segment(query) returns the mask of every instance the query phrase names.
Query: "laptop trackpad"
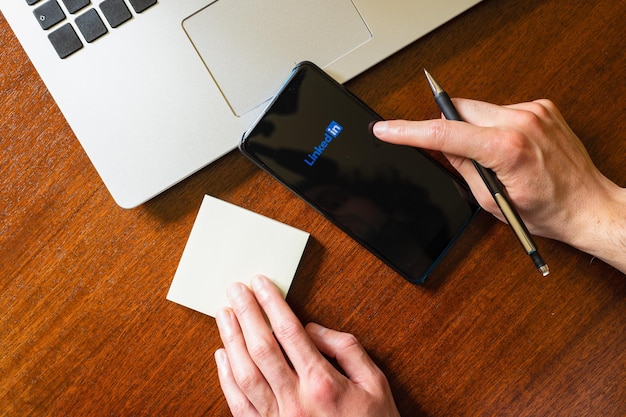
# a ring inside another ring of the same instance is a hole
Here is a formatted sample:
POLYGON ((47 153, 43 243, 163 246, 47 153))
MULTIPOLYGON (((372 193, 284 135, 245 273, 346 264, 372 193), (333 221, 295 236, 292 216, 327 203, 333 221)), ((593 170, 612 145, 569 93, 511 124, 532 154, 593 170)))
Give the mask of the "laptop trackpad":
POLYGON ((218 0, 183 21, 183 27, 234 113, 240 116, 272 97, 286 79, 297 62, 309 60, 323 68, 370 39, 372 35, 351 0, 218 0))

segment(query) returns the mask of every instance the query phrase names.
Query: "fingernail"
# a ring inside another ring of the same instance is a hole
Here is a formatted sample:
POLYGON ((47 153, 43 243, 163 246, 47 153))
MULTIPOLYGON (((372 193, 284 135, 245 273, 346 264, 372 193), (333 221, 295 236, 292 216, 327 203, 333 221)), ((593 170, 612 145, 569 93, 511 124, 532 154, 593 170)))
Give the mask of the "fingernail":
POLYGON ((218 371, 219 372, 224 374, 229 365, 227 355, 224 349, 222 348, 223 349, 218 349, 214 354, 214 359, 215 359, 218 371))
POLYGON ((266 287, 267 282, 267 278, 261 275, 256 275, 252 277, 250 284, 253 290, 257 291, 261 290, 266 287))
POLYGON ((388 131, 388 123, 384 121, 380 121, 375 123, 372 130, 373 130, 374 135, 378 136, 386 134, 388 131))
POLYGON ((222 348, 216 351, 215 350, 214 357, 218 366, 219 367, 225 366, 227 362, 226 354, 225 350, 222 348))
POLYGON ((271 285, 271 281, 267 278, 261 275, 255 275, 251 280, 250 285, 253 291, 255 296, 259 302, 270 297, 271 292, 269 286, 271 285))
POLYGON ((325 327, 319 324, 314 322, 311 322, 306 325, 307 330, 319 336, 324 336, 328 329, 325 327))
POLYGON ((231 283, 233 284, 229 284, 226 288, 226 293, 227 297, 231 302, 239 298, 243 291, 243 284, 239 283, 231 283))
POLYGON ((216 322, 221 333, 227 335, 231 333, 233 328, 233 322, 232 317, 230 311, 224 308, 219 310, 216 314, 216 322))

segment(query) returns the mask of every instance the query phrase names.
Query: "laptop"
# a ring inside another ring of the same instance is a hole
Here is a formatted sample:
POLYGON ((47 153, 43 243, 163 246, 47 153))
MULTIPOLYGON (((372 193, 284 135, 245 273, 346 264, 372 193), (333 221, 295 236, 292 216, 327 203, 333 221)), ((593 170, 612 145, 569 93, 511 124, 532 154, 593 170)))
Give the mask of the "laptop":
POLYGON ((472 0, 76 0, 0 0, 0 8, 117 204, 125 208, 136 207, 234 149, 245 131, 288 76, 296 63, 304 60, 313 61, 340 82, 345 82, 480 1, 472 0))

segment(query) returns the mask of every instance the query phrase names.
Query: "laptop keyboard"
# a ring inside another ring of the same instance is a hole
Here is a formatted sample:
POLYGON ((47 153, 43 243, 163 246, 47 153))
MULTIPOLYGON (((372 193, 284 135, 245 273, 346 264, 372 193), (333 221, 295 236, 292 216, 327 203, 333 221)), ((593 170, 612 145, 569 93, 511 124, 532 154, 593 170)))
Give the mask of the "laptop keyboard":
POLYGON ((99 2, 98 7, 92 5, 91 0, 26 0, 27 4, 32 6, 34 16, 38 21, 44 31, 48 33, 48 37, 53 47, 62 60, 83 48, 83 42, 92 43, 110 31, 131 20, 133 16, 131 9, 138 15, 158 2, 155 0, 127 0, 129 4, 124 0, 106 0, 99 2))

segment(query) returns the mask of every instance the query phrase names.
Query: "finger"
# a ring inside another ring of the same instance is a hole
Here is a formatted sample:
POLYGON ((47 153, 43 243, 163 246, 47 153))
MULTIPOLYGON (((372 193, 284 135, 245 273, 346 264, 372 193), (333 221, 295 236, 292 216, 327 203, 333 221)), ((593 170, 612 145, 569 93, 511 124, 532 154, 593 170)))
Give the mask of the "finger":
POLYGON ((380 139, 388 142, 419 147, 443 152, 477 160, 486 166, 483 160, 484 154, 507 146, 506 135, 502 130, 516 130, 527 127, 529 114, 545 119, 548 114, 555 114, 560 116, 556 107, 548 100, 538 100, 534 102, 503 106, 470 99, 456 98, 452 100, 466 124, 438 119, 418 122, 396 121, 379 122, 374 125, 374 133, 380 139))
POLYGON ((443 152, 452 165, 465 179, 477 201, 482 207, 502 220, 501 214, 486 186, 471 160, 475 160, 482 165, 495 171, 499 176, 508 169, 506 157, 512 153, 506 149, 508 145, 501 129, 470 125, 469 123, 441 120, 435 120, 411 122, 398 120, 385 122, 386 126, 378 122, 374 127, 374 132, 380 139, 391 143, 435 150, 443 152))
POLYGON ((551 100, 545 99, 539 99, 531 102, 514 104, 505 106, 508 109, 513 111, 522 112, 534 116, 537 120, 531 120, 525 119, 518 114, 519 121, 522 123, 529 124, 529 122, 533 122, 538 125, 553 126, 562 129, 574 135, 562 114, 555 104, 551 100))
POLYGON ((457 110, 465 122, 474 125, 484 127, 491 127, 508 126, 511 122, 511 118, 514 112, 505 106, 469 99, 461 98, 454 98, 452 100, 457 110))
MULTIPOLYGON (((249 354, 245 339, 240 326, 234 313, 231 309, 227 308, 221 310, 216 314, 216 318, 220 335, 226 352, 228 356, 231 372, 234 380, 242 393, 246 396, 253 407, 263 415, 267 415, 267 412, 276 410, 277 406, 277 402, 274 394, 265 378, 249 354)), ((232 390, 228 392, 233 392, 236 390, 232 390)))
POLYGON ((484 127, 502 127, 527 128, 528 116, 535 116, 545 120, 557 115, 557 118, 562 119, 559 111, 555 105, 549 100, 545 99, 541 99, 533 101, 500 106, 494 104, 463 98, 455 98, 453 101, 463 120, 471 124, 484 127))
POLYGON ((363 348, 356 338, 350 334, 332 330, 315 323, 308 323, 306 329, 311 339, 319 350, 328 356, 334 358, 345 372, 348 378, 355 383, 359 385, 367 385, 373 381, 378 381, 378 378, 382 376, 382 373, 363 348))
POLYGON ((323 358, 298 319, 286 302, 277 287, 266 277, 260 275, 253 278, 251 282, 251 286, 258 301, 264 310, 273 329, 276 337, 291 362, 297 373, 301 373, 302 371, 320 362, 323 358))
POLYGON ((529 102, 518 103, 502 106, 505 108, 513 110, 524 111, 531 112, 537 114, 547 113, 558 118, 562 118, 560 112, 551 100, 545 99, 540 99, 529 102))
POLYGON ((551 100, 545 99, 540 99, 533 101, 500 106, 473 100, 465 99, 453 99, 457 109, 466 122, 480 126, 487 127, 505 127, 523 131, 544 123, 556 122, 560 125, 568 125, 557 107, 551 100))
MULTIPOLYGON (((283 352, 266 321, 260 306, 251 290, 243 284, 237 283, 227 288, 227 295, 238 320, 245 343, 247 353, 263 376, 276 396, 283 394, 294 389, 294 382, 295 376, 293 370, 285 358, 283 352)), ((280 300, 285 303, 281 296, 280 300)))
POLYGON ((450 121, 439 119, 422 121, 410 121, 400 120, 377 122, 373 128, 374 133, 379 139, 391 143, 439 151, 451 155, 455 155, 476 160, 490 168, 500 162, 493 157, 501 154, 497 150, 502 147, 502 139, 499 130, 470 124, 464 122, 450 121))
POLYGON ((220 349, 215 352, 214 357, 217 365, 219 382, 229 407, 234 417, 245 416, 261 416, 240 388, 233 374, 229 360, 225 349, 220 349))

